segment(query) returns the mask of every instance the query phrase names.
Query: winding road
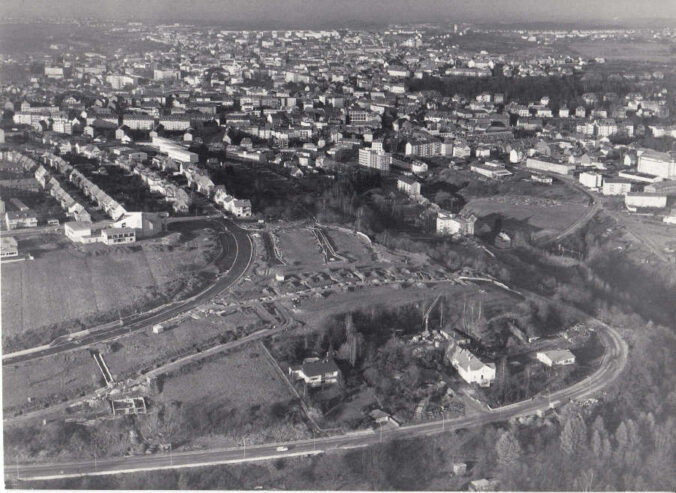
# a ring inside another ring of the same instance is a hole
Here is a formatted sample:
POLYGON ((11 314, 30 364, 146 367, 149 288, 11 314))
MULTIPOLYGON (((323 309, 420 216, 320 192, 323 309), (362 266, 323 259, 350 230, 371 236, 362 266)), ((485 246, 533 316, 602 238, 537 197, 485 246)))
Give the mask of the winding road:
POLYGON ((191 298, 178 302, 169 304, 144 314, 122 319, 122 325, 111 326, 95 331, 83 331, 79 337, 74 335, 59 338, 48 345, 4 355, 2 359, 3 366, 27 361, 62 352, 81 348, 86 345, 101 342, 125 334, 144 329, 155 324, 161 323, 198 306, 229 288, 239 280, 247 270, 253 258, 253 245, 247 232, 225 217, 209 221, 228 233, 219 235, 223 253, 213 262, 225 272, 210 286, 191 298))
POLYGON ((402 426, 391 430, 368 431, 306 440, 248 446, 244 443, 238 447, 136 456, 85 460, 81 461, 32 464, 5 464, 5 478, 9 481, 25 481, 55 479, 73 477, 128 473, 155 470, 208 466, 222 464, 247 462, 335 452, 341 450, 364 447, 389 439, 421 436, 474 427, 534 414, 562 405, 572 400, 584 399, 597 394, 618 377, 626 364, 628 347, 616 330, 600 321, 594 320, 599 335, 606 349, 599 368, 588 377, 566 388, 538 397, 463 417, 402 426))

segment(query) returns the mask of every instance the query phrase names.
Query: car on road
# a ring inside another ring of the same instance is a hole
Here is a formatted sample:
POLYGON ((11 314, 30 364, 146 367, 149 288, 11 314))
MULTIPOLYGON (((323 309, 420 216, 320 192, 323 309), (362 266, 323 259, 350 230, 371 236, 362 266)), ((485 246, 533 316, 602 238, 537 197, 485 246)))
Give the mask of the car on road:
POLYGON ((276 448, 276 451, 281 452, 290 450, 287 448, 289 447, 284 446, 280 446, 276 448))

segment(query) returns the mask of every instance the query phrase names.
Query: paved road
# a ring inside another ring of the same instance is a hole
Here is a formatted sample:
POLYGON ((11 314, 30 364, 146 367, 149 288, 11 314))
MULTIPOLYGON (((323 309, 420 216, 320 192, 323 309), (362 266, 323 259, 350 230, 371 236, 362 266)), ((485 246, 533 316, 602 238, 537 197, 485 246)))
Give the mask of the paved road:
POLYGON ((127 457, 120 457, 72 462, 31 464, 5 464, 5 478, 9 481, 19 479, 23 481, 121 473, 244 462, 322 453, 328 453, 343 449, 365 447, 387 439, 427 435, 473 427, 508 420, 515 417, 530 415, 561 405, 573 399, 583 399, 596 394, 618 377, 625 365, 628 351, 626 344, 614 329, 597 321, 599 327, 598 332, 606 349, 599 369, 587 378, 569 387, 538 398, 523 401, 477 414, 451 419, 404 426, 394 430, 357 433, 291 442, 217 449, 127 457))
POLYGON ((128 333, 144 329, 155 324, 164 322, 180 314, 196 307, 227 289, 239 280, 249 267, 253 254, 253 245, 246 231, 227 218, 222 218, 208 221, 225 230, 229 233, 219 235, 222 248, 222 255, 214 261, 221 270, 228 270, 225 274, 219 277, 215 283, 198 294, 186 300, 168 305, 148 313, 123 319, 123 325, 110 327, 83 335, 72 340, 60 338, 49 346, 39 348, 33 351, 23 351, 15 354, 4 355, 2 365, 8 365, 31 360, 49 355, 80 348, 86 345, 103 341, 128 333))

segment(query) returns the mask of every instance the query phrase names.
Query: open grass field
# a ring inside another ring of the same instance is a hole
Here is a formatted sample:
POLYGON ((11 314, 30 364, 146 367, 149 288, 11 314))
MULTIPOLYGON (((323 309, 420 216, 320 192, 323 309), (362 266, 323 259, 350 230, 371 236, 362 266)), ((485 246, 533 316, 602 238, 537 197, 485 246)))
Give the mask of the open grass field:
POLYGON ((248 310, 244 312, 234 312, 225 316, 212 315, 198 319, 188 317, 177 323, 164 323, 165 331, 159 334, 153 334, 150 330, 138 332, 118 339, 119 349, 104 355, 107 363, 114 376, 124 378, 142 369, 146 369, 167 362, 174 357, 183 356, 195 352, 197 347, 204 346, 212 346, 222 342, 226 342, 245 332, 250 333, 260 329, 261 319, 254 313, 248 310))
POLYGON ((289 392, 261 351, 257 347, 253 346, 245 350, 229 353, 215 361, 206 363, 197 370, 184 374, 167 378, 160 396, 163 401, 179 401, 185 403, 199 403, 203 405, 214 405, 241 408, 245 409, 254 405, 265 405, 290 398, 289 392))
POLYGON ((260 345, 251 345, 244 349, 235 351, 174 376, 167 377, 164 381, 160 392, 152 397, 155 403, 166 410, 165 415, 180 407, 178 419, 184 423, 182 432, 188 432, 192 443, 219 445, 239 443, 246 436, 248 443, 266 440, 278 441, 305 436, 307 432, 297 407, 293 402, 294 396, 266 357, 260 345))
POLYGON ((5 417, 11 417, 20 409, 30 409, 48 402, 52 403, 60 401, 63 397, 74 398, 84 390, 88 391, 101 386, 101 374, 88 351, 76 351, 47 357, 38 364, 32 362, 13 365, 3 367, 2 386, 2 404, 5 417))
MULTIPOLYGON (((162 334, 152 334, 150 330, 133 333, 119 338, 115 341, 97 345, 115 379, 120 380, 136 375, 140 371, 165 363, 171 358, 193 353, 196 346, 217 344, 222 335, 228 340, 240 336, 242 331, 250 332, 257 330, 260 319, 254 312, 231 312, 224 316, 212 315, 198 319, 188 318, 174 324, 163 324, 168 328, 162 334)), ((29 362, 8 366, 3 369, 3 408, 11 416, 19 409, 32 409, 41 403, 52 402, 55 393, 72 398, 84 392, 89 393, 104 385, 101 375, 88 350, 83 350, 50 356, 39 365, 29 362), (29 396, 33 402, 28 402, 29 396)))
POLYGON ((353 262, 364 262, 372 260, 372 254, 364 239, 360 238, 356 234, 352 234, 339 230, 331 228, 326 228, 327 235, 334 246, 338 254, 343 256, 353 262))
POLYGON ((466 211, 474 213, 477 217, 482 218, 494 214, 498 214, 506 218, 527 224, 529 226, 538 230, 554 233, 560 232, 569 226, 586 211, 587 206, 581 203, 564 202, 559 200, 517 195, 497 195, 499 196, 477 198, 470 200, 465 207, 466 211))
POLYGON ((212 231, 205 230, 185 238, 178 233, 132 245, 112 247, 101 245, 74 245, 62 237, 54 235, 19 241, 20 251, 33 254, 34 260, 2 265, 2 340, 27 332, 58 324, 73 323, 76 330, 76 321, 99 315, 117 318, 117 310, 126 311, 143 308, 157 300, 168 299, 180 293, 195 273, 208 267, 209 262, 218 254, 219 249, 216 236, 212 231))
POLYGON ((586 57, 603 57, 609 60, 615 60, 645 62, 672 63, 676 62, 676 54, 670 50, 670 44, 658 41, 652 42, 648 41, 592 40, 586 40, 584 41, 577 41, 570 43, 569 48, 578 53, 586 57))
POLYGON ((460 298, 465 295, 469 296, 478 292, 480 288, 473 286, 463 286, 444 283, 437 285, 433 288, 420 287, 397 288, 386 286, 363 288, 352 292, 334 293, 325 298, 311 298, 301 302, 300 311, 293 316, 304 321, 309 330, 316 326, 331 316, 359 310, 365 310, 377 305, 390 306, 404 305, 421 301, 431 302, 437 295, 444 294, 450 299, 460 298))
POLYGON ((303 265, 324 264, 324 258, 319 245, 315 237, 311 231, 307 229, 295 229, 291 230, 287 230, 276 233, 278 240, 278 245, 282 256, 289 265, 303 265))

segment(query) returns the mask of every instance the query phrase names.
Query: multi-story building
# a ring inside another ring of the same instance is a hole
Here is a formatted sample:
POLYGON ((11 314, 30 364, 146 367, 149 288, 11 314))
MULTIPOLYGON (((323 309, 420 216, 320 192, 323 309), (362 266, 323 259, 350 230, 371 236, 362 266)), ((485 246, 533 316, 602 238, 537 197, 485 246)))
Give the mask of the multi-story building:
MULTIPOLYGON (((442 154, 442 142, 438 141, 416 141, 414 142, 407 142, 405 146, 405 153, 407 156, 428 157, 432 157, 444 155, 449 155, 447 154, 442 154)), ((452 152, 452 145, 450 149, 444 145, 443 148, 445 152, 452 152)))
POLYGON ((629 211, 635 211, 639 209, 662 209, 667 207, 667 195, 660 193, 627 193, 625 196, 625 205, 629 211))
POLYGON ((619 180, 617 179, 605 178, 602 184, 601 193, 606 196, 625 195, 631 191, 632 185, 630 181, 626 180, 619 180))
POLYGON ((180 78, 180 70, 172 68, 165 68, 163 69, 154 69, 153 74, 153 78, 156 80, 176 80, 180 78))
POLYGON ((526 162, 526 168, 533 169, 541 171, 551 172, 559 174, 564 175, 570 174, 575 168, 575 164, 562 163, 551 161, 547 161, 543 159, 539 158, 535 158, 529 157, 526 162))
POLYGON ((579 182, 587 188, 594 189, 599 189, 603 184, 603 177, 600 173, 586 172, 582 172, 579 176, 579 182))
POLYGON ((7 211, 5 214, 5 221, 7 229, 11 230, 23 228, 32 228, 37 227, 37 218, 31 210, 25 211, 7 211))
POLYGON ((637 150, 638 160, 637 172, 644 173, 649 175, 658 176, 667 179, 672 179, 676 178, 676 160, 673 154, 660 152, 650 149, 641 149, 637 150))
POLYGON ((133 130, 142 130, 149 131, 153 129, 155 123, 155 119, 150 115, 146 115, 124 114, 122 120, 122 124, 133 130))
POLYGON ((414 179, 409 177, 404 176, 397 179, 397 189, 413 197, 418 197, 421 193, 421 184, 414 179))
POLYGON ((359 165, 385 172, 389 171, 392 160, 391 154, 383 152, 379 152, 372 149, 363 148, 359 150, 359 165))
POLYGON ((131 228, 104 228, 101 233, 101 242, 107 245, 122 244, 133 243, 136 241, 136 237, 135 230, 131 228))
POLYGON ((474 229, 477 218, 473 214, 467 217, 460 216, 448 212, 440 211, 437 216, 436 227, 437 233, 443 235, 452 235, 456 234, 465 235, 474 235, 474 229))

